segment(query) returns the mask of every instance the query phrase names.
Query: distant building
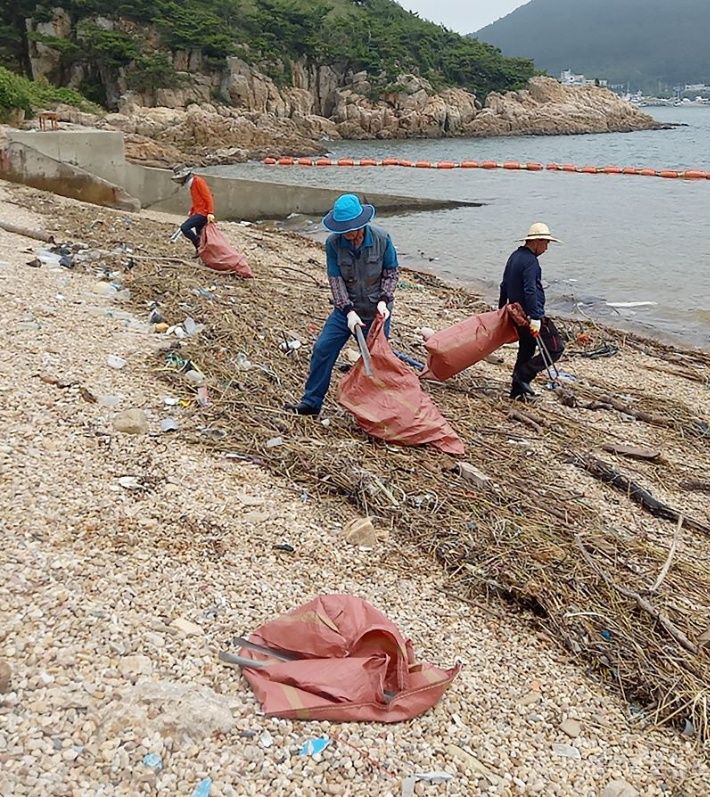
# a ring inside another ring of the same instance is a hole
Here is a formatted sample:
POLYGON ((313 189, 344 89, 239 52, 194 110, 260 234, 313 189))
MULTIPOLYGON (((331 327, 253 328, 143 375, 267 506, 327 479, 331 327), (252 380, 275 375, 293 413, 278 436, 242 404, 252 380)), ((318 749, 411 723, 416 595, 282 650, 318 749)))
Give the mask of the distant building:
POLYGON ((570 69, 561 71, 560 81, 563 85, 576 86, 596 85, 604 87, 607 87, 609 81, 605 80, 593 79, 588 79, 582 74, 576 74, 570 69))

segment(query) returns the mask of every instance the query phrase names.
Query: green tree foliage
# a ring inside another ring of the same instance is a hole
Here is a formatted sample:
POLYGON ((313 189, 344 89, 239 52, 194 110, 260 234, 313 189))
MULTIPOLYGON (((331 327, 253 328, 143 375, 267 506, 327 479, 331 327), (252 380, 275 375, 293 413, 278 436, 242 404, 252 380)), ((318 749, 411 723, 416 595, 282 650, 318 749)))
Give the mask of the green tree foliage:
POLYGON ((12 110, 23 110, 28 116, 33 114, 36 110, 59 103, 70 104, 87 111, 97 111, 98 109, 77 92, 69 89, 56 87, 42 81, 31 81, 0 66, 0 119, 12 110))
POLYGON ((677 84, 710 82, 710 2, 705 0, 565 0, 533 0, 512 13, 475 34, 480 39, 498 46, 506 54, 533 58, 538 65, 555 75, 568 68, 592 78, 604 78, 613 83, 630 83, 631 87, 656 92, 659 84, 671 87, 677 84))
MULTIPOLYGON (((197 50, 215 67, 233 53, 257 65, 282 83, 291 81, 291 64, 298 59, 311 66, 331 65, 343 70, 368 71, 375 95, 403 73, 415 73, 429 80, 436 89, 459 85, 483 97, 490 91, 520 88, 534 72, 532 62, 521 58, 505 59, 495 47, 475 41, 423 20, 391 0, 57 0, 72 19, 72 40, 65 44, 30 34, 61 52, 64 66, 76 59, 85 64, 92 75, 118 74, 119 69, 134 89, 174 86, 176 78, 166 51, 197 50), (155 52, 154 38, 147 35, 149 29, 159 34, 161 51, 155 52), (110 29, 95 22, 99 16, 117 22, 110 29)), ((20 15, 0 10, 0 62, 28 75, 25 17, 40 21, 51 17, 47 7, 24 0, 15 0, 23 8, 20 15), (25 45, 9 45, 13 31, 19 36, 21 27, 25 45)))

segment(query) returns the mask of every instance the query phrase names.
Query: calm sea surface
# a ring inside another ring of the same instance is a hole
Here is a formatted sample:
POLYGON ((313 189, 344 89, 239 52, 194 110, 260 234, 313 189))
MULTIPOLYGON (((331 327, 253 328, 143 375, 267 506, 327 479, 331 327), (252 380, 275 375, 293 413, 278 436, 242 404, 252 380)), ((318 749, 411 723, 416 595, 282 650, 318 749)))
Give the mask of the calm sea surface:
MULTIPOLYGON (((552 247, 541 260, 547 288, 549 312, 569 315, 583 313, 622 326, 707 347, 710 343, 710 180, 683 181, 633 176, 470 170, 441 171, 398 168, 319 169, 270 167, 254 163, 210 169, 219 175, 330 187, 345 190, 480 201, 485 206, 384 216, 379 221, 391 232, 403 264, 423 267, 450 280, 465 282, 495 298, 505 260, 533 221, 545 221, 565 244, 552 247), (650 303, 633 307, 610 307, 608 303, 641 303, 650 303)), ((692 168, 710 171, 710 108, 647 108, 657 119, 685 125, 671 130, 625 134, 390 142, 333 142, 332 154, 337 157, 396 157, 414 160, 510 160, 683 169, 692 168)))

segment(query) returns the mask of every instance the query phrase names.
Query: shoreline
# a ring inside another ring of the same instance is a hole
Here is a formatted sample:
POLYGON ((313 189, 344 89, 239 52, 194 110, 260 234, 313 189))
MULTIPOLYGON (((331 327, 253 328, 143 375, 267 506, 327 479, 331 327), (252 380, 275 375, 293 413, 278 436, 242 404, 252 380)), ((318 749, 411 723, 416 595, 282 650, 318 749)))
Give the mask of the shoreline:
MULTIPOLYGON (((581 792, 598 793, 621 776, 646 797, 660 797, 674 787, 700 797, 710 776, 700 740, 681 736, 682 726, 652 705, 660 696, 690 698, 702 687, 706 657, 680 649, 657 622, 617 593, 575 553, 575 538, 618 584, 645 590, 666 563, 677 524, 655 517, 569 461, 570 454, 593 452, 693 519, 706 523, 706 496, 682 485, 707 479, 710 459, 695 424, 703 416, 707 391, 692 375, 708 373, 710 356, 625 337, 617 356, 597 362, 569 352, 560 367, 575 370, 579 381, 562 394, 544 391, 537 405, 517 406, 503 398, 516 349, 513 345, 445 384, 425 389, 469 447, 465 459, 492 479, 482 490, 456 476, 454 460, 428 449, 405 449, 366 438, 337 403, 334 383, 322 421, 291 416, 280 409, 303 386, 308 349, 328 309, 323 248, 299 236, 224 223, 219 228, 251 262, 257 279, 243 282, 204 269, 167 241, 176 217, 156 212, 133 216, 0 182, 0 209, 18 223, 49 227, 89 244, 88 256, 72 270, 25 266, 38 242, 0 232, 10 264, 0 268, 14 356, 5 373, 8 473, 7 556, 14 566, 6 603, 11 620, 1 656, 10 657, 16 723, 7 735, 6 776, 35 795, 23 769, 25 747, 48 701, 36 701, 36 689, 47 689, 53 707, 85 695, 76 721, 64 711, 55 732, 71 740, 71 757, 48 742, 36 755, 64 783, 109 783, 117 797, 135 794, 144 754, 161 753, 165 770, 150 777, 169 794, 210 774, 223 797, 240 797, 246 765, 257 794, 291 797, 295 788, 351 797, 396 793, 410 771, 447 770, 451 797, 504 793, 515 777, 530 792, 564 797, 581 792), (362 595, 394 618, 423 659, 447 665, 460 656, 469 664, 436 708, 413 722, 383 727, 275 721, 262 716, 242 675, 216 662, 223 641, 328 590, 362 595), (160 681, 220 708, 221 734, 182 738, 183 723, 163 733, 137 697, 160 681), (351 547, 343 538, 342 525, 365 513, 391 537, 370 551, 351 547), (176 325, 189 316, 205 329, 184 339, 158 333, 146 322, 151 300, 176 325), (289 752, 322 732, 336 738, 321 771, 289 752), (208 406, 198 404, 195 389, 166 355, 192 360, 206 375, 208 406), (120 435, 113 425, 118 412, 140 407, 148 422, 147 434, 120 435), (608 442, 658 449, 661 462, 634 461, 601 449, 608 442), (304 350, 289 358, 279 349, 283 331, 300 337, 304 350), (253 740, 268 729, 279 761, 253 740), (171 626, 179 616, 198 625, 192 637, 171 626), (562 743, 576 749, 574 770, 557 747, 562 743), (132 292, 128 301, 112 296, 111 280, 132 292), (161 434, 158 423, 171 415, 179 430, 161 434), (581 726, 572 738, 560 729, 569 718, 581 726), (119 371, 106 365, 109 354, 127 360, 119 371), (241 351, 257 368, 236 370, 241 351), (615 672, 603 662, 612 649, 619 655, 615 672), (288 555, 274 549, 287 542, 296 550, 288 555)), ((708 539, 688 526, 658 589, 648 596, 693 641, 706 627, 708 539)), ((484 308, 477 296, 445 286, 439 278, 408 271, 397 295, 394 330, 396 346, 421 358, 414 330, 426 318, 444 326, 484 308)), ((570 332, 595 331, 577 321, 570 332)))

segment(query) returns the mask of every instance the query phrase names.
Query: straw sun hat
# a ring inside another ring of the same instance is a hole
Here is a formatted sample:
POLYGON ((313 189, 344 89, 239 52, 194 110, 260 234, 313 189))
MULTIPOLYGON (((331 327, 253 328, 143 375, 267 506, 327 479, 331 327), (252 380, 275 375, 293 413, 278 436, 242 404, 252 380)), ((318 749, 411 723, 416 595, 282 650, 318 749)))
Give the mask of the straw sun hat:
POLYGON ((525 238, 519 240, 523 241, 532 240, 546 240, 552 242, 561 243, 560 240, 552 236, 549 227, 543 223, 535 223, 531 225, 525 238))

